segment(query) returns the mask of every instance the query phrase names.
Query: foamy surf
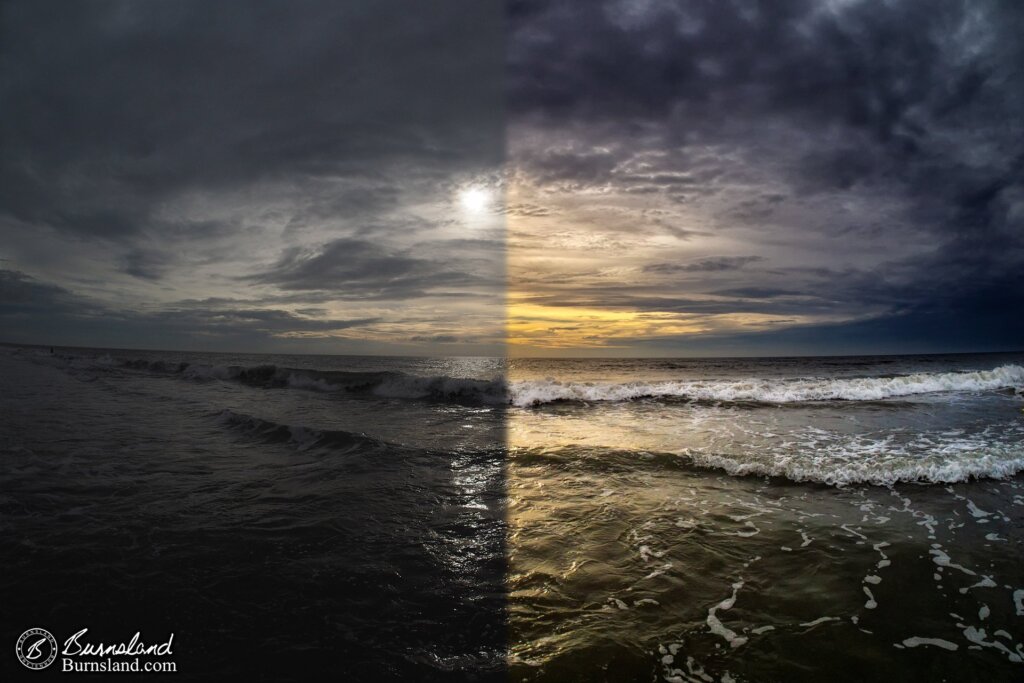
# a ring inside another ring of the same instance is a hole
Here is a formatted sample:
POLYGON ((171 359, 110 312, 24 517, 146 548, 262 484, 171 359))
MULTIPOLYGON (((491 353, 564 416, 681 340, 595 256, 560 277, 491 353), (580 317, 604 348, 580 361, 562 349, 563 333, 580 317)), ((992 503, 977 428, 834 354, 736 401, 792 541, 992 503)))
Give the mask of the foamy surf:
MULTIPOLYGON (((797 481, 810 481, 834 485, 870 484, 888 486, 903 482, 948 484, 980 479, 1004 479, 1024 471, 1024 425, 1018 423, 991 424, 974 433, 965 433, 960 430, 924 431, 908 434, 895 429, 883 434, 842 434, 809 428, 810 437, 777 447, 771 446, 752 451, 746 466, 723 468, 735 474, 760 472, 797 481)), ((720 460, 718 466, 726 465, 720 460)))
POLYGON ((860 460, 850 457, 809 456, 797 457, 790 454, 770 453, 760 457, 747 458, 704 452, 690 451, 683 454, 696 465, 707 468, 721 470, 733 476, 762 476, 783 478, 796 482, 810 482, 836 486, 863 484, 890 486, 900 483, 948 484, 980 479, 1004 479, 1024 471, 1024 448, 1001 445, 975 450, 966 450, 956 457, 941 455, 926 456, 919 459, 903 458, 868 458, 860 460))
MULTIPOLYGON (((1024 426, 1007 426, 1000 428, 992 427, 977 434, 960 436, 925 433, 900 443, 891 435, 848 435, 819 431, 814 436, 790 434, 783 442, 766 439, 750 442, 670 449, 642 448, 628 449, 579 444, 548 448, 521 447, 513 451, 513 458, 519 463, 542 463, 591 475, 638 469, 658 471, 693 468, 724 473, 733 477, 767 477, 839 487, 866 485, 890 487, 899 484, 951 484, 976 480, 1006 480, 1024 471, 1024 426)), ((737 533, 741 536, 758 528, 747 520, 748 528, 737 533)))
POLYGON ((932 373, 916 373, 891 377, 838 378, 814 378, 699 380, 670 380, 650 382, 608 383, 568 383, 553 379, 512 382, 510 386, 510 402, 520 408, 558 402, 618 402, 642 399, 665 399, 734 402, 754 402, 778 404, 835 400, 850 401, 873 401, 919 395, 952 392, 971 392, 1011 389, 1021 391, 1024 386, 1024 367, 1017 365, 1003 365, 990 370, 932 373))
POLYGON ((727 403, 791 404, 830 401, 875 401, 916 396, 1006 390, 1024 395, 1024 365, 1009 363, 987 370, 924 372, 880 376, 850 377, 756 377, 712 379, 665 379, 623 382, 573 381, 556 378, 511 380, 499 376, 488 378, 417 374, 393 370, 379 371, 320 370, 267 364, 251 366, 180 362, 163 359, 118 359, 107 354, 92 356, 38 354, 43 363, 53 359, 69 368, 104 372, 116 369, 151 372, 196 381, 221 381, 236 382, 259 388, 286 388, 327 393, 365 394, 382 398, 405 399, 522 407, 535 407, 555 403, 614 403, 647 399, 657 401, 703 401, 727 403))

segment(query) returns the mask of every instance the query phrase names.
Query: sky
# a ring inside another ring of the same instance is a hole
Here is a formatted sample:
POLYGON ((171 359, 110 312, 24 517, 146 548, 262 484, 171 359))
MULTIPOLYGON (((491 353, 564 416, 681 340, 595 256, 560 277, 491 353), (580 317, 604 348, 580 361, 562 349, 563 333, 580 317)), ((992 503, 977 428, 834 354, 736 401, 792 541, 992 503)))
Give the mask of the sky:
POLYGON ((0 6, 0 340, 19 343, 225 350, 450 355, 628 356, 801 355, 1008 350, 1024 348, 1024 36, 1024 4, 927 0, 620 1, 388 2, 81 2, 62 6, 17 0, 0 6))
POLYGON ((1024 348, 1024 40, 1024 4, 1003 2, 775 0, 768 2, 520 2, 512 5, 509 45, 509 202, 509 342, 579 355, 768 355, 1016 349, 1024 348))
POLYGON ((437 6, 393 0, 266 2, 123 2, 87 0, 73 3, 4 2, 0 9, 0 339, 8 342, 233 351, 385 354, 501 353, 504 341, 504 221, 492 206, 505 152, 503 8, 470 0, 447 0, 437 6))

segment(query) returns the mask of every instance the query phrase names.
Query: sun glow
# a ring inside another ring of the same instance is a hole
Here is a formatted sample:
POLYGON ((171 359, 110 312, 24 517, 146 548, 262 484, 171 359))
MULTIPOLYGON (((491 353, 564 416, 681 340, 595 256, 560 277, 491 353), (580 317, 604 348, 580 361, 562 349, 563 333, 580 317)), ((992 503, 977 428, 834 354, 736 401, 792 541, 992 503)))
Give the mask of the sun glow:
POLYGON ((465 210, 475 213, 485 210, 491 199, 491 194, 487 189, 480 187, 469 187, 460 191, 458 197, 460 203, 465 210))
POLYGON ((780 324, 792 325, 828 322, 827 318, 807 316, 789 316, 783 321, 769 314, 743 312, 710 314, 655 311, 618 310, 584 306, 550 306, 515 300, 517 295, 513 294, 507 310, 506 327, 506 341, 513 355, 521 355, 531 349, 544 349, 627 348, 639 340, 652 340, 658 338, 679 338, 694 335, 768 331, 780 324))

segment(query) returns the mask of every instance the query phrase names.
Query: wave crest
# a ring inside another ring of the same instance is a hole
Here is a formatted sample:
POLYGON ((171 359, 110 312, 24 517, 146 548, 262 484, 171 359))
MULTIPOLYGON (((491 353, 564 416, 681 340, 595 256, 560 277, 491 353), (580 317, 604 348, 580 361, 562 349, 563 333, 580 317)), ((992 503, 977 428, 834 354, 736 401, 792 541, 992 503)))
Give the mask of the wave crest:
POLYGON ((944 432, 925 432, 903 443, 895 442, 889 434, 847 435, 812 429, 783 443, 744 444, 740 447, 716 446, 670 450, 624 449, 575 444, 558 447, 521 447, 512 449, 512 457, 521 466, 549 466, 559 468, 578 468, 589 473, 633 472, 645 468, 659 469, 692 468, 722 472, 731 476, 769 477, 841 487, 864 484, 890 486, 901 483, 948 484, 978 479, 1006 479, 1024 471, 1024 426, 1013 425, 991 426, 977 433, 944 432))
POLYGON ((1024 395, 1024 366, 1009 363, 989 370, 914 373, 902 375, 836 378, 818 377, 654 380, 618 383, 560 381, 555 378, 507 381, 503 378, 484 379, 444 376, 420 376, 397 371, 353 371, 292 368, 269 364, 256 366, 220 365, 141 359, 119 360, 106 356, 87 358, 72 356, 61 357, 72 367, 104 371, 118 368, 172 375, 195 381, 232 381, 260 388, 289 388, 328 393, 341 392, 387 398, 440 401, 478 405, 510 405, 524 408, 562 402, 577 403, 609 403, 648 399, 666 401, 694 401, 775 404, 833 401, 879 401, 887 399, 940 393, 1012 390, 1024 395))
POLYGON ((767 379, 757 378, 726 380, 678 380, 620 383, 564 383, 553 379, 515 382, 510 387, 512 405, 523 407, 534 406, 557 402, 618 402, 649 398, 732 402, 789 403, 836 400, 853 401, 871 401, 941 392, 983 391, 1012 388, 1019 390, 1024 384, 1024 367, 1017 365, 1003 365, 991 370, 936 373, 917 373, 892 377, 767 379))
POLYGON ((273 365, 247 366, 230 365, 226 366, 182 363, 169 364, 162 361, 128 360, 121 365, 127 368, 165 374, 172 374, 195 381, 232 381, 260 388, 289 388, 328 393, 335 392, 362 393, 384 398, 433 400, 463 403, 501 404, 509 402, 506 383, 499 379, 491 380, 442 376, 418 376, 395 371, 339 371, 290 368, 273 365))
POLYGON ((298 450, 325 448, 333 450, 360 450, 375 449, 389 445, 382 441, 365 435, 339 430, 323 430, 294 425, 282 424, 225 409, 217 416, 223 425, 265 443, 286 443, 294 445, 298 450))

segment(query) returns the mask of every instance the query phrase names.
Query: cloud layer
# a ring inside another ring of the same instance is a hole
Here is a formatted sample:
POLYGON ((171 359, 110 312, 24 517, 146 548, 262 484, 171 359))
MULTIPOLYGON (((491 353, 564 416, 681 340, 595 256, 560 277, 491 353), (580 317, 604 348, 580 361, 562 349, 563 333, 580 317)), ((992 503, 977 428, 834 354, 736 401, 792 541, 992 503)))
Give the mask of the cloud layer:
POLYGON ((510 42, 510 154, 516 202, 543 210, 509 219, 513 324, 522 346, 590 346, 590 352, 831 352, 1018 348, 1024 339, 1024 279, 1024 43, 1024 10, 1010 3, 915 1, 650 2, 514 2, 510 42), (546 248, 554 235, 561 251, 546 248))
MULTIPOLYGON (((121 345, 142 344, 137 325, 174 326, 176 343, 194 347, 295 348, 288 336, 321 337, 315 351, 443 352, 445 344, 408 343, 412 335, 445 339, 455 330, 478 341, 478 351, 501 349, 503 245, 500 216, 458 212, 459 187, 495 176, 505 153, 502 10, 467 0, 426 8, 398 2, 140 3, 93 0, 59 8, 28 2, 4 3, 0 11, 0 98, 5 104, 0 126, 0 249, 10 282, 92 302, 91 314, 108 316, 121 345), (473 247, 452 249, 470 235, 473 247), (215 311, 201 302, 219 299, 215 311)), ((84 319, 68 318, 57 340, 41 336, 41 342, 82 343, 94 337, 84 319)), ((23 339, 46 321, 28 321, 25 311, 9 334, 23 339)))
POLYGON ((769 2, 628 0, 485 3, 463 0, 428 6, 401 2, 139 3, 87 0, 60 9, 28 1, 0 5, 0 259, 4 340, 220 348, 402 353, 503 353, 506 327, 515 352, 549 354, 831 353, 1006 349, 1024 342, 1024 185, 1024 9, 1011 2, 933 0, 776 0, 769 2), (459 200, 471 187, 484 205, 459 200))

